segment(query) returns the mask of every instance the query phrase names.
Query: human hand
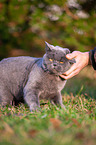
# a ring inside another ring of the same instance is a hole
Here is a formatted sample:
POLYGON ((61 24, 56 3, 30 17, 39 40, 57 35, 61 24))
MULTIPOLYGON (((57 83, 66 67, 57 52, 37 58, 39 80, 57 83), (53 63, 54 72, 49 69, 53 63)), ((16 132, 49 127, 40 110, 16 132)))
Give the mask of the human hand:
POLYGON ((66 58, 70 60, 74 58, 75 58, 76 62, 77 63, 74 63, 68 71, 61 75, 59 76, 61 77, 67 80, 67 79, 71 78, 79 73, 84 67, 88 65, 89 61, 89 52, 85 52, 75 51, 71 53, 66 55, 66 58))

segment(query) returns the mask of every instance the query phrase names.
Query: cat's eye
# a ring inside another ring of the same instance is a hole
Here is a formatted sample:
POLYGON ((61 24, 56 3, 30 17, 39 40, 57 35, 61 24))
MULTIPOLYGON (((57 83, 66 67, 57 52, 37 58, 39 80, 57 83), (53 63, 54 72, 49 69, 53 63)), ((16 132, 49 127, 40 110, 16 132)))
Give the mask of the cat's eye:
POLYGON ((53 62, 52 61, 54 60, 50 58, 49 61, 53 62))
POLYGON ((59 62, 62 64, 65 62, 61 61, 59 62))

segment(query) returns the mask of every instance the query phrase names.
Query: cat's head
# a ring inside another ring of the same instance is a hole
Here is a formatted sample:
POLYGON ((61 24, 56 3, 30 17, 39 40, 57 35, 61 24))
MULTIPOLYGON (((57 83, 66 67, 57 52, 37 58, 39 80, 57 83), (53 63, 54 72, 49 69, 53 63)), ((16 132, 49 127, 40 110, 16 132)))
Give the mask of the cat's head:
POLYGON ((43 57, 42 66, 44 70, 54 74, 56 75, 60 75, 67 71, 71 66, 74 62, 75 64, 75 59, 68 60, 66 57, 66 54, 70 53, 70 50, 68 48, 64 48, 57 46, 50 45, 49 43, 45 42, 46 46, 46 48, 45 46, 46 51, 45 55, 43 57))

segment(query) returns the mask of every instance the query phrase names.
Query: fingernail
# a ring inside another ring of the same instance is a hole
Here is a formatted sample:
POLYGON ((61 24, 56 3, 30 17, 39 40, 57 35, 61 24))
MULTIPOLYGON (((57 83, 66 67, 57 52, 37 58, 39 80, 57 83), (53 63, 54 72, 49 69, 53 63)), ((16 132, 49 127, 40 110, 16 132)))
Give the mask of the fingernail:
POLYGON ((66 57, 69 58, 70 58, 70 54, 67 54, 66 57))

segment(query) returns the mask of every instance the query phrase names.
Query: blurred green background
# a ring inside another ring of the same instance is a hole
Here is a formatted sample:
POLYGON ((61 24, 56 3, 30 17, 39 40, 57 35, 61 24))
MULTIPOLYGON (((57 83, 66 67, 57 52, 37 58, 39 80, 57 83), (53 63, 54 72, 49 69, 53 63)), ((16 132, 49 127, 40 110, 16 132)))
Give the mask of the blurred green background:
POLYGON ((11 56, 28 55, 38 57, 42 56, 44 53, 45 44, 44 41, 46 41, 54 45, 58 45, 62 47, 68 47, 71 51, 75 50, 86 51, 93 49, 96 44, 96 0, 0 0, 0 59, 11 56))

